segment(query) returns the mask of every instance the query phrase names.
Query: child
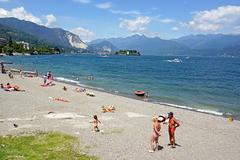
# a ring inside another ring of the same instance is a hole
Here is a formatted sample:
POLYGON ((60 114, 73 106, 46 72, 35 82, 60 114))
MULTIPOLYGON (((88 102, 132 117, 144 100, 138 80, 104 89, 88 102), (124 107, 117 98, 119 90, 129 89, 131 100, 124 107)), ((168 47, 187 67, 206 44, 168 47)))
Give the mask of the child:
POLYGON ((47 75, 45 75, 43 76, 44 82, 44 83, 42 84, 47 85, 47 75))
POLYGON ((175 148, 176 145, 175 140, 175 132, 176 128, 180 126, 180 125, 179 123, 173 115, 173 112, 169 112, 171 113, 168 113, 168 120, 169 118, 168 127, 169 137, 170 143, 168 145, 172 147, 170 148, 175 148))
POLYGON ((97 115, 94 115, 93 117, 93 121, 89 123, 93 123, 93 131, 95 132, 99 132, 100 131, 98 127, 98 123, 101 123, 98 119, 97 115))
POLYGON ((67 91, 67 87, 65 85, 63 88, 64 91, 67 91))
POLYGON ((161 136, 160 132, 161 128, 161 123, 159 123, 163 120, 159 120, 161 119, 157 117, 153 117, 152 122, 153 120, 153 132, 151 138, 150 145, 151 149, 148 151, 151 153, 155 151, 158 147, 158 140, 159 136, 161 136))

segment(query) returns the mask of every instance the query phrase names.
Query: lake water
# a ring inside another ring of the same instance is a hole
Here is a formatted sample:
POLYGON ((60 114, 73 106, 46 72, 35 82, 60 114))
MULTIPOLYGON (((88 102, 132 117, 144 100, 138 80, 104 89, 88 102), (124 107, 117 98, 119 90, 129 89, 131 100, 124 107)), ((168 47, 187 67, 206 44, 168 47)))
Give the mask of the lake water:
POLYGON ((44 56, 26 56, 0 57, 0 61, 3 60, 13 62, 15 67, 17 67, 28 70, 32 70, 37 69, 42 75, 51 69, 56 79, 70 83, 79 84, 132 98, 136 98, 133 93, 136 90, 143 90, 149 92, 149 101, 157 103, 163 103, 177 107, 219 115, 234 115, 232 116, 240 120, 240 58, 206 57, 195 57, 143 56, 138 57, 116 56, 105 57, 88 55, 48 55, 44 56), (94 76, 93 80, 88 79, 89 76, 94 76))

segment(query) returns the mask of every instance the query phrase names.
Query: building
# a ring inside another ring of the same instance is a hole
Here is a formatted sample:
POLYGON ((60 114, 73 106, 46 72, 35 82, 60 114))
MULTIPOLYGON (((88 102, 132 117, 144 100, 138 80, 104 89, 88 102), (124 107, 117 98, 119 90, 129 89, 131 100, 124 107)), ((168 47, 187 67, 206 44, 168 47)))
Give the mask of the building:
POLYGON ((6 39, 2 38, 0 38, 0 46, 3 46, 7 44, 8 42, 6 39))
POLYGON ((30 47, 29 43, 22 41, 16 42, 18 44, 22 44, 23 48, 29 50, 30 48, 30 47))

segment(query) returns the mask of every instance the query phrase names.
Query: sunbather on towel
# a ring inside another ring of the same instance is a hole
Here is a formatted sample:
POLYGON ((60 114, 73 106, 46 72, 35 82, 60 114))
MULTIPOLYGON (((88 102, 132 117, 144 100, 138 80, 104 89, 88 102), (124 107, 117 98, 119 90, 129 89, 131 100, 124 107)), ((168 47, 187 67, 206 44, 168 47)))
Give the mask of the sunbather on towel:
POLYGON ((114 106, 113 105, 108 107, 106 106, 102 106, 102 111, 103 113, 110 112, 114 112, 116 110, 114 106))

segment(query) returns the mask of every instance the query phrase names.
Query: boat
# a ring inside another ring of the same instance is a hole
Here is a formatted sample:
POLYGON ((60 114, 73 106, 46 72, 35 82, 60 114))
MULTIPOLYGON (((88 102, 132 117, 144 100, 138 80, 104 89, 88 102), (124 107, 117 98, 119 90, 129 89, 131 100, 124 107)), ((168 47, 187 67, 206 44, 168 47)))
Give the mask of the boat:
POLYGON ((166 60, 167 62, 174 63, 182 63, 182 60, 180 59, 176 58, 172 60, 166 60))
POLYGON ((137 90, 139 91, 135 91, 134 94, 138 96, 144 96, 145 94, 145 92, 143 91, 137 90))

